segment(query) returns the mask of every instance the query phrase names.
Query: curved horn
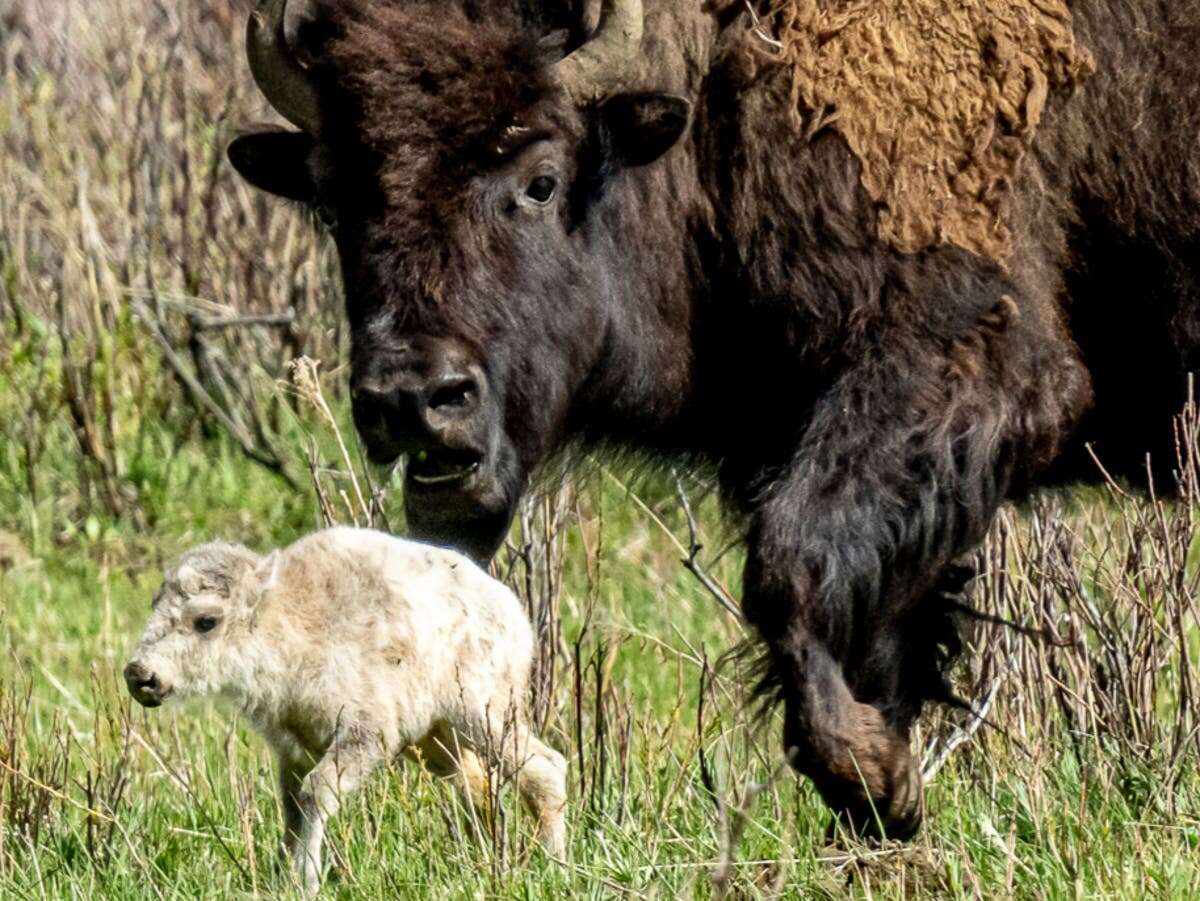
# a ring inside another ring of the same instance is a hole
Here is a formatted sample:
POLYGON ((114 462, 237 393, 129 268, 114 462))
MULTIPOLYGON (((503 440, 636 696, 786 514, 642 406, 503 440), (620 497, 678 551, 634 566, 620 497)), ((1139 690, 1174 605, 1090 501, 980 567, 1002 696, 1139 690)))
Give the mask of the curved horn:
POLYGON ((598 26, 593 36, 581 46, 556 64, 555 70, 561 83, 577 103, 584 104, 600 100, 620 87, 627 64, 635 58, 640 48, 644 22, 643 5, 641 0, 603 0, 598 26))
POLYGON ((315 12, 313 0, 260 0, 258 7, 250 16, 247 27, 247 55, 251 71, 259 88, 274 108, 291 123, 314 136, 319 134, 319 109, 318 96, 304 65, 297 57, 294 50, 298 28, 305 22, 314 20, 315 12))

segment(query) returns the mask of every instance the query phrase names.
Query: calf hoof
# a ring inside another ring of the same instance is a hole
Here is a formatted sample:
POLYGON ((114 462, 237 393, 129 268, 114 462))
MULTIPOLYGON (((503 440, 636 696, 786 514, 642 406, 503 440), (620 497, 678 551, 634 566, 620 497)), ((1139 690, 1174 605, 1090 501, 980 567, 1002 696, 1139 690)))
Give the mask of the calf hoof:
POLYGON ((559 823, 542 829, 539 836, 540 843, 545 853, 551 858, 564 863, 567 857, 567 836, 564 824, 559 823))

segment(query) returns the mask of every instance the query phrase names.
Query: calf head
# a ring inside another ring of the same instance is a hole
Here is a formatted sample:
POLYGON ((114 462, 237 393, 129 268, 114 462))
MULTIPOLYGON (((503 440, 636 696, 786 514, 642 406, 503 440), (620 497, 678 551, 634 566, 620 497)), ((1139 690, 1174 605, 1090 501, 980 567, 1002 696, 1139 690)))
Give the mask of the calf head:
POLYGON ((168 571, 153 600, 151 614, 139 642, 123 671, 130 695, 145 707, 158 707, 168 698, 216 694, 230 687, 231 674, 247 662, 234 653, 249 632, 260 585, 273 561, 266 561, 242 546, 212 542, 185 553, 168 571))
POLYGON ((531 471, 568 433, 572 409, 611 354, 622 304, 645 304, 645 296, 627 297, 629 247, 644 240, 604 199, 624 170, 649 165, 674 145, 689 121, 690 103, 664 92, 619 93, 620 71, 638 49, 642 26, 641 2, 605 0, 595 36, 567 54, 568 3, 531 13, 531 4, 506 1, 456 3, 422 0, 397 5, 267 0, 251 18, 247 48, 257 82, 277 109, 303 130, 248 134, 232 142, 228 153, 239 173, 261 188, 307 204, 330 230, 339 252, 352 337, 351 391, 356 425, 370 459, 385 465, 407 455, 405 499, 410 530, 418 537, 459 547, 481 560, 490 557, 502 539, 531 471))

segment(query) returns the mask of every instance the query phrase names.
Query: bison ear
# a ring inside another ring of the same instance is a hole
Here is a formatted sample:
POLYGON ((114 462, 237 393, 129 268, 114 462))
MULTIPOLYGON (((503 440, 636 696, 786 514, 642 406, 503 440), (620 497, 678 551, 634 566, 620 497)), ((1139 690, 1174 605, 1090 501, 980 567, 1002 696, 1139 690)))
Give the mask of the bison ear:
POLYGON ((268 130, 241 135, 234 139, 227 148, 227 156, 238 173, 253 185, 272 194, 310 204, 317 194, 308 162, 310 154, 316 142, 308 133, 279 130, 268 130))
POLYGON ((686 98, 672 94, 651 92, 619 94, 604 102, 598 109, 607 150, 614 162, 626 167, 642 166, 657 160, 679 140, 690 120, 691 104, 686 98))

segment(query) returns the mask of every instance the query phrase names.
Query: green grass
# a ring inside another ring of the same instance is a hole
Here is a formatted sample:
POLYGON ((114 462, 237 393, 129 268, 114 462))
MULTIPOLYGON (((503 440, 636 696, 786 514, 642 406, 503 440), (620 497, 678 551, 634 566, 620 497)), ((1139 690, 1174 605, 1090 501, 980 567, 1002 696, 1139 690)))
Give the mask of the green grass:
MULTIPOLYGON (((469 837, 448 789, 409 766, 377 779, 344 807, 329 838, 337 863, 325 891, 339 897, 514 898, 711 896, 729 828, 753 783, 769 782, 751 801, 733 858, 734 897, 1189 897, 1198 885, 1199 788, 1192 763, 1169 809, 1154 789, 1165 778, 1155 757, 1131 761, 1098 737, 1084 736, 1080 760, 1061 723, 1042 716, 1037 729, 1022 737, 1016 713, 1046 690, 1012 678, 999 717, 1014 739, 985 730, 955 754, 928 790, 928 827, 910 847, 826 846, 826 814, 809 787, 788 775, 769 781, 779 755, 775 722, 756 731, 727 672, 707 692, 701 739, 696 728, 702 665, 733 645, 741 631, 683 568, 672 536, 686 542, 686 524, 665 480, 641 478, 631 499, 616 474, 603 469, 583 486, 568 533, 561 597, 564 640, 548 736, 572 761, 570 863, 551 864, 531 847, 529 824, 511 799, 484 841, 469 837), (704 787, 698 748, 703 746, 721 804, 704 787)), ((279 832, 271 761, 263 743, 224 712, 207 706, 147 711, 132 705, 118 682, 122 661, 145 616, 162 562, 193 543, 220 535, 264 548, 299 537, 318 521, 314 498, 247 460, 225 438, 198 433, 180 442, 171 415, 144 422, 133 403, 114 411, 145 521, 139 528, 108 516, 85 501, 85 465, 63 420, 48 424, 38 473, 44 488, 36 504, 23 493, 26 476, 12 444, 22 388, 36 354, 16 352, 0 371, 0 395, 10 440, 0 462, 0 527, 18 536, 31 555, 0 578, 0 896, 29 898, 274 896, 291 888, 274 861, 279 832)), ((713 574, 735 588, 740 554, 734 549, 715 563, 713 574)), ((716 549, 721 532, 711 500, 700 509, 702 527, 716 549)))
MULTIPOLYGON (((307 475, 310 440, 323 467, 345 470, 326 426, 276 386, 291 358, 346 359, 335 260, 295 211, 247 188, 220 159, 231 130, 266 114, 241 53, 247 0, 158 6, 109 0, 55 0, 0 33, 0 845, 0 898, 285 897, 293 889, 274 861, 280 832, 271 762, 262 741, 212 706, 145 711, 128 700, 118 677, 164 562, 187 547, 218 535, 262 549, 286 543, 319 524, 319 507, 307 475), (288 469, 297 488, 248 458, 210 414, 200 414, 148 329, 157 325, 224 411, 244 424, 258 450, 288 469), (201 318, 294 312, 290 330, 195 330, 201 318)), ((349 898, 512 898, 727 897, 1031 898, 1186 898, 1200 896, 1200 632, 1196 627, 1199 499, 1161 509, 1098 490, 1057 499, 1029 514, 1007 514, 989 539, 976 600, 985 609, 1070 639, 1053 645, 981 628, 960 669, 959 690, 975 699, 1004 672, 987 727, 956 751, 928 788, 926 828, 912 845, 877 848, 826 840, 827 814, 809 786, 786 773, 772 780, 780 758, 778 720, 755 726, 733 670, 711 675, 704 666, 739 641, 741 630, 679 563, 688 532, 669 480, 599 467, 581 483, 567 525, 559 593, 562 641, 550 646, 555 672, 545 736, 571 760, 569 864, 552 865, 531 848, 529 824, 511 799, 480 840, 468 837, 451 792, 410 767, 390 771, 345 805, 329 837, 337 864, 324 893, 349 898)), ((727 543, 711 498, 699 506, 704 563, 725 586, 737 590, 741 552, 727 543)), ((963 714, 929 713, 913 742, 921 748, 953 731, 963 714)), ((322 477, 338 510, 344 476, 322 477)))

